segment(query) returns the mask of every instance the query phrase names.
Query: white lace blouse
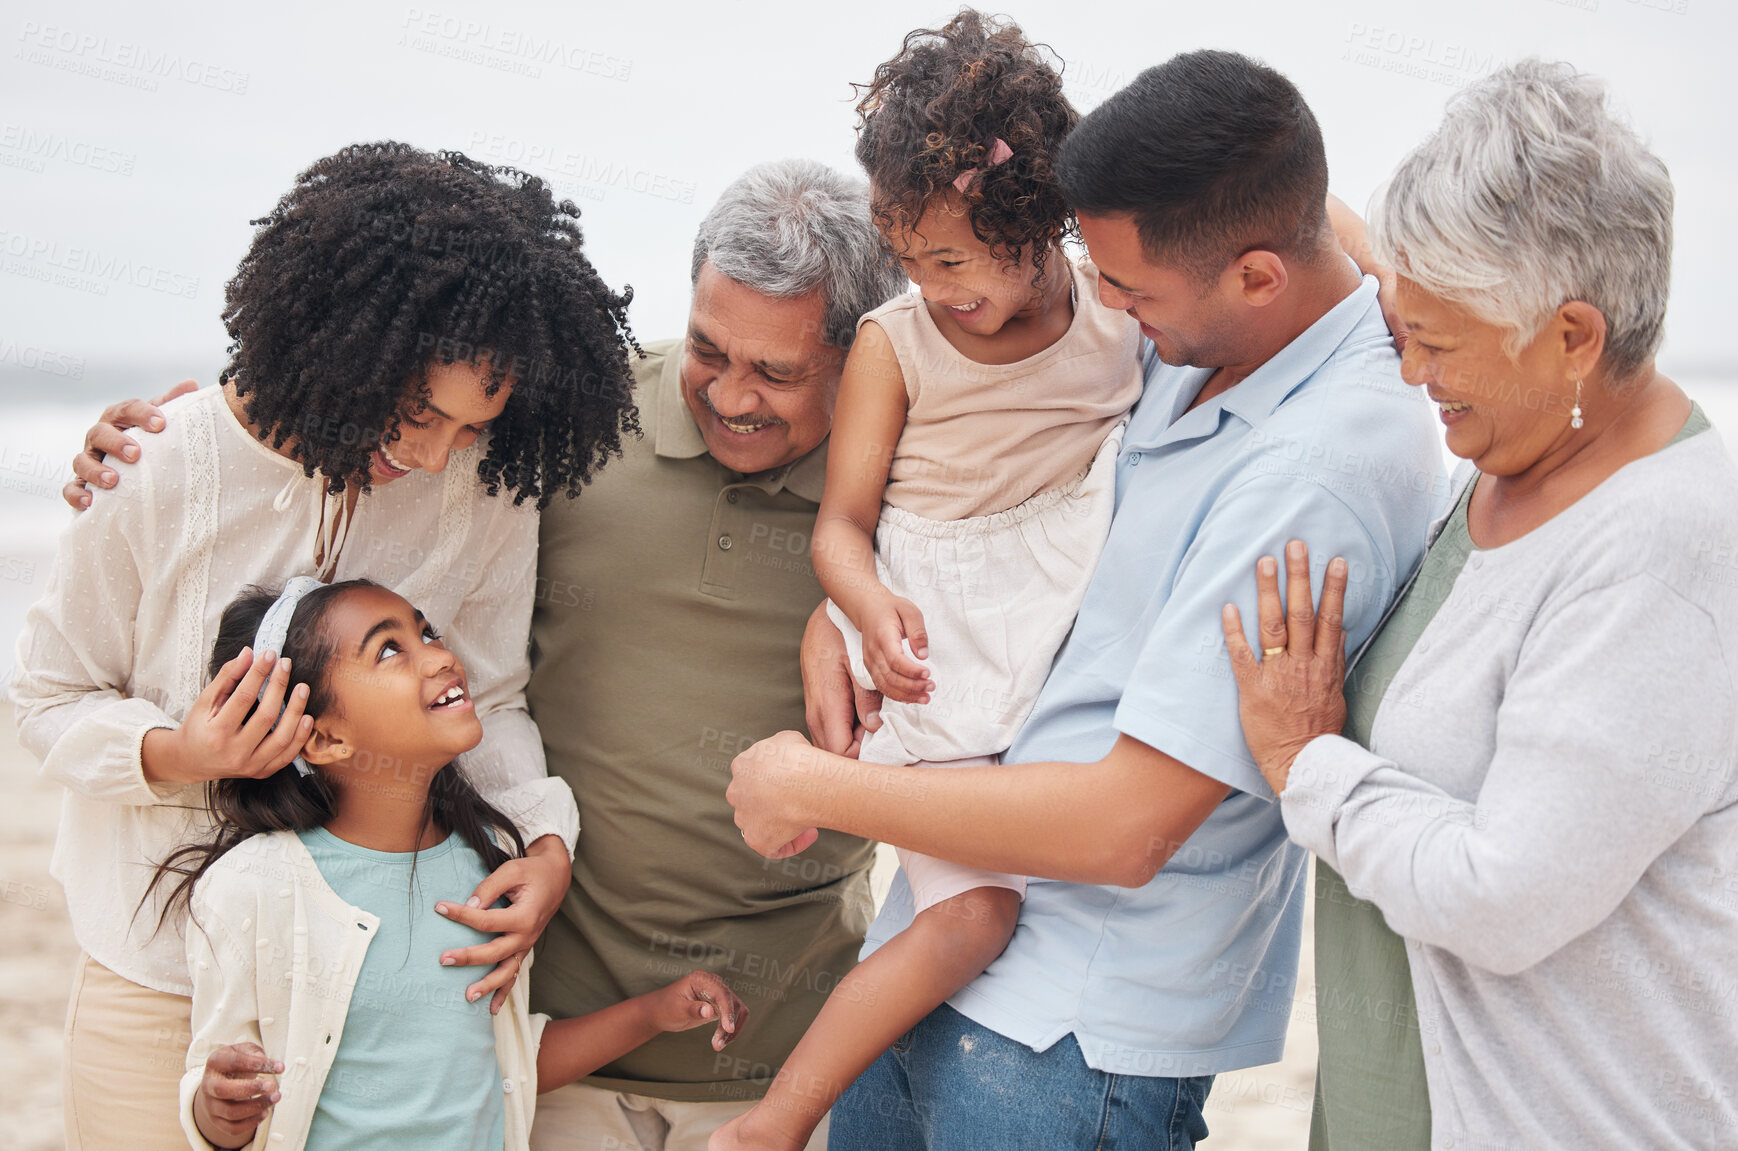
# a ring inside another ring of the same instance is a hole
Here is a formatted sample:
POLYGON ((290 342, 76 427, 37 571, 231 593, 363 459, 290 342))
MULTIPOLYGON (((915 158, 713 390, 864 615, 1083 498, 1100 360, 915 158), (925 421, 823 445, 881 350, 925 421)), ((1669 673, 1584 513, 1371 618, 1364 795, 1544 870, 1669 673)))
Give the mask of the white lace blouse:
POLYGON ((191 994, 180 922, 155 930, 166 886, 144 899, 154 867, 176 847, 208 834, 201 785, 150 784, 142 774, 141 744, 148 729, 177 726, 203 686, 212 641, 224 606, 247 584, 277 585, 301 573, 336 580, 366 577, 394 589, 422 610, 464 662, 485 736, 459 763, 484 795, 515 820, 527 840, 559 833, 571 849, 578 831, 578 811, 564 782, 547 778, 541 742, 524 704, 538 524, 535 508, 487 495, 475 474, 480 446, 453 453, 443 474, 416 471, 364 495, 344 529, 331 531, 338 500, 323 496, 323 482, 261 444, 235 419, 220 388, 208 388, 167 405, 162 433, 135 433, 142 447, 140 462, 108 461, 121 478, 115 491, 99 491, 62 535, 47 593, 30 611, 18 649, 19 674, 13 688, 21 740, 66 789, 51 871, 64 887, 75 936, 91 957, 124 977, 160 991, 191 994), (336 563, 316 564, 316 555, 336 548, 336 563))

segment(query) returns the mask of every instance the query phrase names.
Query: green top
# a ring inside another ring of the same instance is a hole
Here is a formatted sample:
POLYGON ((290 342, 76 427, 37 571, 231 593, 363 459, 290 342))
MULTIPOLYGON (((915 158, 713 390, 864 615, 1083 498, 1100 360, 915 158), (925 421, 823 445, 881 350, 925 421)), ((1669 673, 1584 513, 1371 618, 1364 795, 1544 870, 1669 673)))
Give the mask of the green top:
MULTIPOLYGON (((1421 1041, 1404 941, 1389 929, 1376 905, 1353 897, 1341 877, 1318 859, 1316 863, 1315 953, 1319 1057, 1310 1151, 1425 1151, 1430 1145, 1430 1117, 1421 1041)), ((1342 734, 1368 749, 1379 708, 1394 677, 1449 594, 1474 549, 1466 513, 1476 479, 1466 485, 1415 576, 1352 669, 1346 684, 1347 718, 1342 734)), ((1694 403, 1689 417, 1671 445, 1708 429, 1710 423, 1694 403)))
POLYGON ((479 854, 454 833, 432 848, 416 852, 387 852, 363 848, 320 828, 298 833, 324 880, 340 898, 380 919, 355 978, 338 1043, 303 1146, 310 1151, 393 1151, 408 1147, 438 1151, 499 1151, 504 1141, 505 1113, 494 1026, 487 999, 468 1002, 464 991, 477 975, 476 968, 440 965, 441 952, 489 942, 491 937, 433 912, 439 895, 472 890, 490 873, 479 854))
POLYGON ((635 369, 645 437, 628 445, 575 500, 558 499, 542 515, 529 703, 546 745, 549 772, 571 784, 582 816, 572 889, 544 935, 531 975, 533 1008, 560 1017, 589 1013, 702 968, 720 973, 750 1008, 749 1024, 723 1054, 711 1051, 709 1027, 657 1037, 589 1079, 596 1086, 675 1100, 751 1100, 763 1092, 840 977, 853 967, 872 909, 867 879, 873 848, 863 840, 830 832, 798 858, 767 862, 744 844, 724 795, 734 755, 779 730, 805 728, 798 648, 808 617, 823 598, 807 548, 825 472, 825 444, 788 468, 745 478, 713 460, 681 397, 679 341, 652 345, 635 369))

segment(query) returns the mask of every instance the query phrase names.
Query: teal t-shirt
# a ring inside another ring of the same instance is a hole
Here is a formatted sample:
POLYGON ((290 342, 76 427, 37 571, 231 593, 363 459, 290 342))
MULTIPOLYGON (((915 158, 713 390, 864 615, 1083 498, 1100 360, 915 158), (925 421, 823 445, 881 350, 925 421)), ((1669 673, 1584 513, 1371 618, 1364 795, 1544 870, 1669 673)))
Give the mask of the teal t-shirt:
POLYGON ((501 1151, 504 1143, 504 1103, 488 997, 467 1003, 464 989, 481 976, 478 967, 439 965, 442 951, 487 942, 490 936, 443 918, 432 910, 437 900, 463 902, 488 872, 480 856, 456 834, 427 851, 393 854, 358 847, 320 829, 299 833, 325 880, 342 899, 380 918, 379 928, 362 962, 331 1069, 324 1084, 306 1144, 307 1151, 501 1151))

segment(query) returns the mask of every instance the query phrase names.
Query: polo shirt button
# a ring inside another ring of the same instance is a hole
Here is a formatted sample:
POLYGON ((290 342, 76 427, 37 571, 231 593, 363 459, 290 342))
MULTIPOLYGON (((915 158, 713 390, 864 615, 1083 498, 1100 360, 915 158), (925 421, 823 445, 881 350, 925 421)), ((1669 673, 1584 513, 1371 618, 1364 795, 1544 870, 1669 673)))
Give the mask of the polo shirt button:
POLYGON ((736 504, 739 499, 739 492, 735 490, 731 490, 727 492, 726 497, 727 502, 731 504, 736 504))
POLYGON ((718 537, 718 547, 722 550, 729 551, 732 546, 732 538, 727 534, 718 537))
POLYGON ((1475 553, 1469 558, 1469 564, 1472 569, 1477 570, 1482 566, 1482 555, 1475 553))
POLYGON ((511 1079, 503 1079, 502 1084, 502 1089, 505 1094, 509 1094, 513 1093, 515 1089, 515 1085, 511 1079))
POLYGON ((296 1066, 305 1066, 309 1063, 306 1057, 297 1056, 293 1061, 296 1066))
POLYGON ((262 1027, 271 1027, 275 1022, 275 1017, 268 1016, 260 1018, 259 1022, 262 1027))
POLYGON ((270 1141, 275 1142, 284 1142, 285 1136, 280 1132, 273 1132, 270 1136, 270 1141))
POLYGON ((284 888, 279 891, 278 895, 282 898, 286 898, 291 897, 293 893, 290 888, 284 888))
POLYGON ((1441 1052, 1440 1042, 1432 1041, 1430 1048, 1432 1054, 1440 1054, 1441 1052))
POLYGON ((1129 458, 1129 465, 1132 467, 1137 467, 1141 461, 1142 457, 1141 453, 1137 452, 1131 454, 1129 458))
POLYGON ((1415 646, 1415 650, 1421 654, 1428 653, 1430 646, 1428 641, 1420 640, 1415 646))

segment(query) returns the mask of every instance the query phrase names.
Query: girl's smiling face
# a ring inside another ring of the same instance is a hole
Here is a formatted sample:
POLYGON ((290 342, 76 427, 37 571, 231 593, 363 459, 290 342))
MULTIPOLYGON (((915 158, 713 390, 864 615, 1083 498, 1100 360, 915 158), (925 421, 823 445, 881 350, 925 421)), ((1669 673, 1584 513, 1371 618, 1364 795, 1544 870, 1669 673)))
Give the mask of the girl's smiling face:
POLYGON ((459 754, 476 746, 483 736, 463 666, 421 614, 400 595, 383 588, 365 587, 346 591, 326 609, 321 626, 332 653, 324 671, 330 705, 317 719, 304 755, 310 762, 376 772, 412 773, 424 782, 459 754))
MULTIPOLYGON (((1032 245, 1027 245, 1016 263, 996 258, 989 245, 974 234, 966 200, 950 191, 932 200, 915 226, 890 228, 882 233, 909 278, 917 285, 938 327, 952 324, 977 337, 993 336, 1015 317, 1038 314, 1043 305, 1043 289, 1033 284, 1032 245)), ((1046 263, 1046 276, 1058 261, 1054 257, 1046 263)))

